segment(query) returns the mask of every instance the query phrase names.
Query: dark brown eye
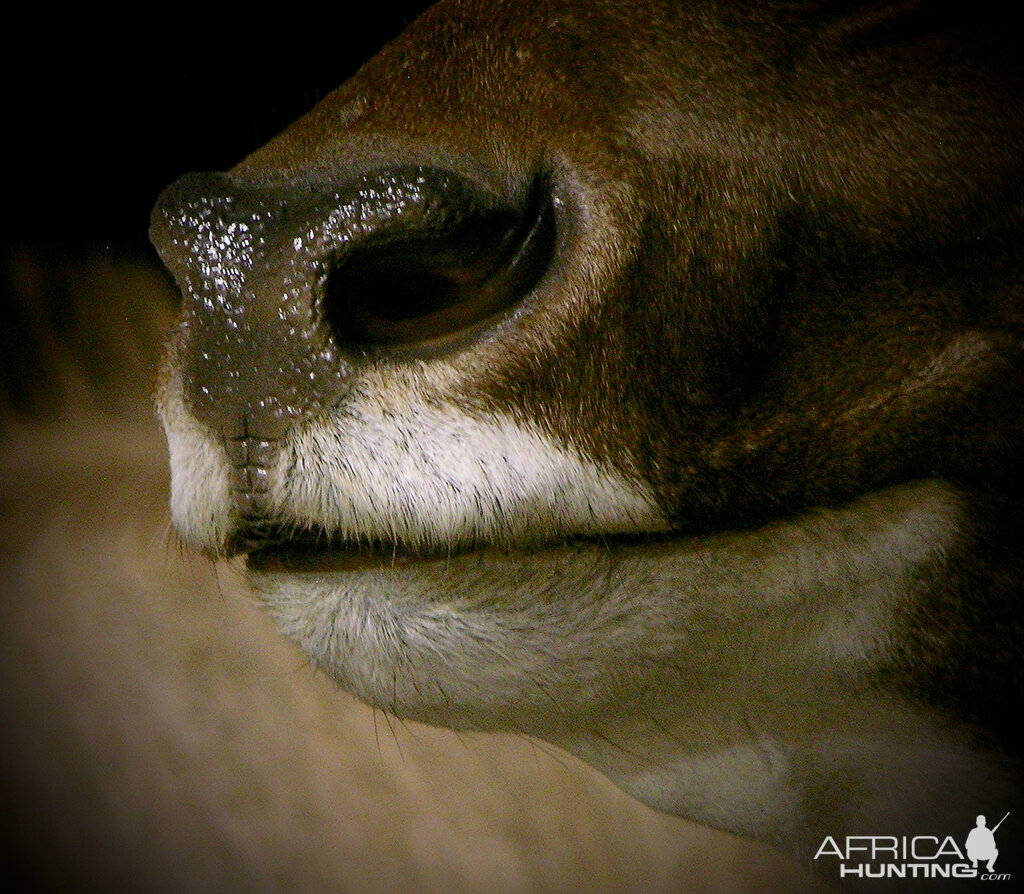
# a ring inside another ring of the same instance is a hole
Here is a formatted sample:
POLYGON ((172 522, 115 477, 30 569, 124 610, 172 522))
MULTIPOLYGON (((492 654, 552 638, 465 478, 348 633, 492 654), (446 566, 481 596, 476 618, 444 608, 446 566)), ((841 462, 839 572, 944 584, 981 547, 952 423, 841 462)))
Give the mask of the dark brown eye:
POLYGON ((451 233, 441 236, 414 233, 391 236, 384 241, 356 246, 328 275, 324 297, 325 315, 338 342, 353 346, 429 346, 478 325, 515 304, 533 288, 550 263, 554 247, 555 227, 551 203, 534 201, 523 212, 496 211, 463 220, 451 233))

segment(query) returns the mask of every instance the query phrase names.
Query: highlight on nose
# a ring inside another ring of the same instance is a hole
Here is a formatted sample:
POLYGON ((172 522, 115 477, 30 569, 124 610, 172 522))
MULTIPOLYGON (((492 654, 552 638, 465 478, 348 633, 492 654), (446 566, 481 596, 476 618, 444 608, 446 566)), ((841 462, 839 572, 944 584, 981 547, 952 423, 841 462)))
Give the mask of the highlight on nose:
POLYGON ((200 174, 183 177, 162 195, 152 216, 151 238, 183 294, 183 342, 182 373, 185 398, 196 417, 231 439, 248 434, 270 440, 281 437, 293 420, 315 413, 334 399, 343 386, 345 366, 316 313, 316 291, 321 249, 307 233, 328 237, 328 226, 316 197, 235 182, 228 174, 200 174))
POLYGON ((454 174, 414 167, 364 176, 341 186, 245 182, 224 174, 187 175, 165 191, 152 215, 152 240, 183 291, 187 352, 185 368, 187 398, 196 415, 228 434, 254 429, 264 436, 278 436, 295 419, 314 414, 336 401, 352 364, 371 351, 435 349, 451 338, 486 323, 527 294, 548 266, 554 247, 554 214, 545 189, 533 187, 518 206, 503 202, 454 174))

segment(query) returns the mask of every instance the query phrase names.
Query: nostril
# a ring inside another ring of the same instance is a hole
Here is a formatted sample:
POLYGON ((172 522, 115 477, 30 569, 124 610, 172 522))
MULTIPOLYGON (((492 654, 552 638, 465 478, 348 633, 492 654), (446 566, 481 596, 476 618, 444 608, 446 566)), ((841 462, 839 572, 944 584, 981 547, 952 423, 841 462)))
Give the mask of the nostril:
POLYGON ((432 348, 450 343, 451 338, 478 329, 520 301, 537 284, 550 264, 556 242, 553 205, 541 189, 536 189, 525 207, 467 214, 440 234, 415 230, 364 241, 338 257, 329 269, 323 293, 323 313, 338 343, 359 348, 375 347, 432 348))

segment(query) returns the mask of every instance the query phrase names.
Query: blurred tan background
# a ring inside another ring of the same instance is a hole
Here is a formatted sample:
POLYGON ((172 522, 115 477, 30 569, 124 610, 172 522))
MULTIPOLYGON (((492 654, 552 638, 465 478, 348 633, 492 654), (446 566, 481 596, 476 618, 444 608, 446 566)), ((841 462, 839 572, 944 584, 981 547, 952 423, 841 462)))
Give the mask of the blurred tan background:
POLYGON ((150 399, 159 343, 174 317, 176 298, 145 244, 146 212, 162 185, 187 169, 228 166, 309 105, 416 11, 395 9, 343 51, 334 67, 240 79, 225 68, 219 81, 188 65, 154 74, 152 47, 144 60, 112 55, 105 66, 89 68, 113 43, 66 57, 56 70, 43 58, 33 89, 17 91, 12 142, 20 153, 0 249, 0 505, 0 824, 0 873, 13 891, 198 892, 724 892, 803 890, 810 880, 772 852, 645 809, 565 753, 525 738, 457 734, 398 721, 357 703, 316 674, 252 603, 234 568, 183 554, 168 527, 166 456, 150 399))

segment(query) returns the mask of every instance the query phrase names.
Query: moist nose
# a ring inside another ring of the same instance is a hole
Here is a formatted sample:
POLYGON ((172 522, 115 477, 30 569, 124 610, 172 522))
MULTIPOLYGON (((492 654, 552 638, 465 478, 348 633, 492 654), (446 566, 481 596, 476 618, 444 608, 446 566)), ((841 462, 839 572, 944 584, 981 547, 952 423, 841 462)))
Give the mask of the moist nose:
POLYGON ((316 295, 328 247, 317 240, 316 210, 310 196, 242 185, 220 174, 196 174, 184 177, 163 192, 152 214, 151 238, 164 263, 175 278, 183 297, 181 329, 176 348, 184 400, 194 416, 220 435, 229 457, 232 495, 241 540, 257 541, 271 516, 269 474, 284 437, 296 420, 311 417, 336 402, 345 387, 347 366, 317 308, 316 295))
POLYGON ((184 356, 181 360, 185 398, 195 416, 230 440, 249 436, 273 442, 283 436, 294 420, 315 414, 334 401, 344 386, 346 368, 329 330, 316 310, 316 294, 329 248, 318 238, 309 196, 235 184, 226 174, 188 174, 165 191, 153 212, 151 238, 183 295, 184 356))
POLYGON ((183 294, 182 331, 176 345, 184 398, 193 415, 223 437, 232 460, 240 514, 256 513, 277 446, 296 422, 328 411, 343 397, 354 368, 368 355, 424 349, 487 323, 527 293, 547 267, 554 245, 553 205, 542 182, 522 185, 518 197, 502 198, 450 172, 418 167, 378 171, 334 183, 251 181, 228 174, 194 174, 183 177, 161 194, 151 218, 151 239, 183 294))

